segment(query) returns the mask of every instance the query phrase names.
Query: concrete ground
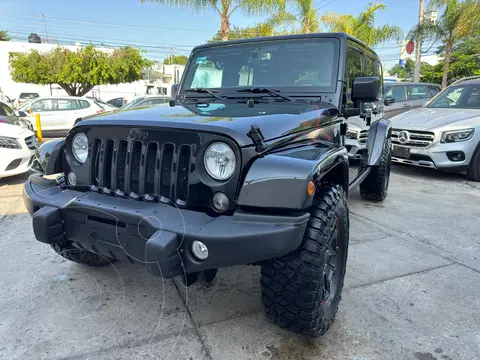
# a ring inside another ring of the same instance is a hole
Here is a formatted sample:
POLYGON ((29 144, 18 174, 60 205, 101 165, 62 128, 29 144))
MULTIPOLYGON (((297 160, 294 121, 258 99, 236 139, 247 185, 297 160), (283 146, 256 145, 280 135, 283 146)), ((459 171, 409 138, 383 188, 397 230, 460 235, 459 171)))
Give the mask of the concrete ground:
POLYGON ((318 340, 308 341, 272 326, 263 316, 260 295, 258 267, 249 266, 221 269, 216 280, 209 286, 201 283, 184 290, 181 282, 150 277, 142 268, 119 262, 107 268, 91 268, 66 261, 47 246, 34 240, 30 218, 24 207, 21 192, 25 176, 0 180, 0 359, 48 359, 217 359, 306 360, 314 359, 385 360, 468 360, 480 358, 480 184, 466 181, 463 177, 426 170, 394 166, 388 199, 382 205, 363 201, 356 192, 350 196, 351 222, 351 239, 345 288, 336 322, 327 334, 318 340))

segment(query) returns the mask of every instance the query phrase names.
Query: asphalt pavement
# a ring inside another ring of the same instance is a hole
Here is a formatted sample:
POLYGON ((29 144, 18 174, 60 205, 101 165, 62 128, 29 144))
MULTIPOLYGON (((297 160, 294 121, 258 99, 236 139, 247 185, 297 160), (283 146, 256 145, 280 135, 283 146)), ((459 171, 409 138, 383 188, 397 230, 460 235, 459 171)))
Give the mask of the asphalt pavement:
POLYGON ((314 340, 304 339, 271 325, 263 315, 260 294, 258 267, 248 266, 221 269, 212 285, 201 282, 185 289, 179 279, 165 280, 150 276, 142 267, 120 262, 104 268, 91 268, 70 262, 55 254, 49 246, 35 241, 30 219, 22 200, 22 186, 26 175, 0 180, 0 359, 13 360, 134 359, 213 359, 308 360, 312 359, 379 360, 470 360, 480 358, 480 184, 467 181, 462 176, 394 165, 388 199, 380 204, 367 202, 361 199, 357 191, 350 195, 351 225, 349 256, 345 287, 336 322, 324 337, 314 340))

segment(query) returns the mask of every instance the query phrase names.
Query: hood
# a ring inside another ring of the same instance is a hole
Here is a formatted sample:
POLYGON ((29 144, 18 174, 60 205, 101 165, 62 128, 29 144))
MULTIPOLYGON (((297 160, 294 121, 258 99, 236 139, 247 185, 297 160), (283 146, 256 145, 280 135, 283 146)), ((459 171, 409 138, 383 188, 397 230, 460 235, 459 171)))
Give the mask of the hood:
POLYGON ((348 128, 354 130, 359 131, 368 129, 368 127, 366 124, 365 120, 357 116, 346 119, 347 120, 348 128))
POLYGON ((32 136, 35 134, 31 131, 25 128, 16 125, 12 125, 3 123, 0 123, 0 136, 4 136, 9 137, 20 139, 32 136))
POLYGON ((247 135, 252 125, 258 125, 267 141, 317 126, 328 123, 339 115, 338 109, 329 103, 322 102, 317 104, 285 102, 273 102, 255 104, 254 108, 249 108, 246 102, 228 101, 205 104, 185 103, 173 107, 167 106, 158 106, 101 114, 80 122, 76 126, 88 125, 111 126, 132 126, 132 124, 145 127, 158 126, 174 129, 180 129, 218 133, 230 136, 241 146, 251 145, 252 141, 247 135))
POLYGON ((410 130, 417 130, 432 131, 439 128, 458 128, 459 123, 463 121, 470 123, 474 120, 476 121, 480 121, 480 109, 464 109, 420 108, 418 109, 412 110, 396 116, 390 119, 393 127, 394 128, 410 130))

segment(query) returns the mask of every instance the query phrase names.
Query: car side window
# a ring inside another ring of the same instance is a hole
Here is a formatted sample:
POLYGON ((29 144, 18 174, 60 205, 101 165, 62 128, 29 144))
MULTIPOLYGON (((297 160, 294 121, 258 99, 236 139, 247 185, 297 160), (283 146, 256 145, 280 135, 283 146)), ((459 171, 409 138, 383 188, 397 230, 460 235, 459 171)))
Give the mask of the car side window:
POLYGON ((374 62, 372 58, 368 56, 366 56, 366 63, 365 76, 371 77, 369 76, 375 76, 375 73, 374 62))
POLYGON ((0 104, 0 116, 7 116, 6 112, 5 111, 3 105, 5 104, 1 103, 0 104))
POLYGON ((430 85, 429 87, 428 85, 428 89, 432 95, 432 97, 439 93, 440 92, 440 88, 432 85, 430 85))
POLYGON ((361 52, 353 48, 349 47, 347 50, 347 61, 345 81, 346 97, 346 104, 350 107, 355 107, 351 99, 351 94, 352 86, 353 82, 356 77, 361 77, 363 74, 362 64, 362 60, 363 56, 361 52))
POLYGON ((426 86, 422 85, 409 85, 409 89, 410 99, 411 100, 429 99, 431 96, 426 86))
POLYGON ((34 112, 41 112, 54 111, 53 100, 49 99, 42 99, 44 100, 39 100, 32 103, 31 106, 31 110, 34 112))
MULTIPOLYGON (((0 103, 0 108, 4 109, 2 110, 4 111, 0 110, 0 114, 2 112, 4 112, 6 116, 15 116, 15 114, 6 104, 2 103, 0 103)), ((2 113, 1 115, 3 115, 2 113)))
POLYGON ((385 95, 385 97, 392 97, 394 98, 396 102, 407 101, 406 86, 391 86, 387 91, 385 95))
POLYGON ((77 100, 80 109, 85 109, 90 107, 90 103, 88 101, 82 100, 77 100))
POLYGON ((62 99, 58 99, 57 102, 57 110, 60 111, 70 111, 75 109, 74 101, 72 100, 62 99))

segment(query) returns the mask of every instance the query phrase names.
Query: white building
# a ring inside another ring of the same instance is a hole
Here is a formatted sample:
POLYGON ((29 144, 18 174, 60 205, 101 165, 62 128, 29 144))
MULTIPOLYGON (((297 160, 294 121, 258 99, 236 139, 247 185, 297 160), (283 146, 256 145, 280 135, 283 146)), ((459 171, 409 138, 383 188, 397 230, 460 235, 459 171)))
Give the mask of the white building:
MULTIPOLYGON (((104 101, 119 97, 124 97, 128 99, 147 94, 153 94, 164 95, 169 98, 171 91, 171 85, 179 82, 185 67, 184 65, 162 65, 157 65, 155 69, 146 70, 144 74, 144 80, 140 80, 132 83, 127 83, 115 85, 98 85, 87 94, 87 96, 94 96, 104 101)), ((11 99, 18 99, 19 94, 23 92, 33 92, 37 93, 41 96, 62 96, 67 95, 64 90, 57 85, 40 85, 21 83, 17 83, 12 80, 8 60, 10 52, 28 52, 32 50, 36 50, 40 52, 47 52, 59 46, 55 44, 35 43, 8 41, 0 41, 0 90, 11 99)), ((73 51, 77 50, 80 46, 64 45, 60 45, 63 47, 73 51)), ((114 51, 109 48, 99 48, 99 50, 109 52, 114 51)))

